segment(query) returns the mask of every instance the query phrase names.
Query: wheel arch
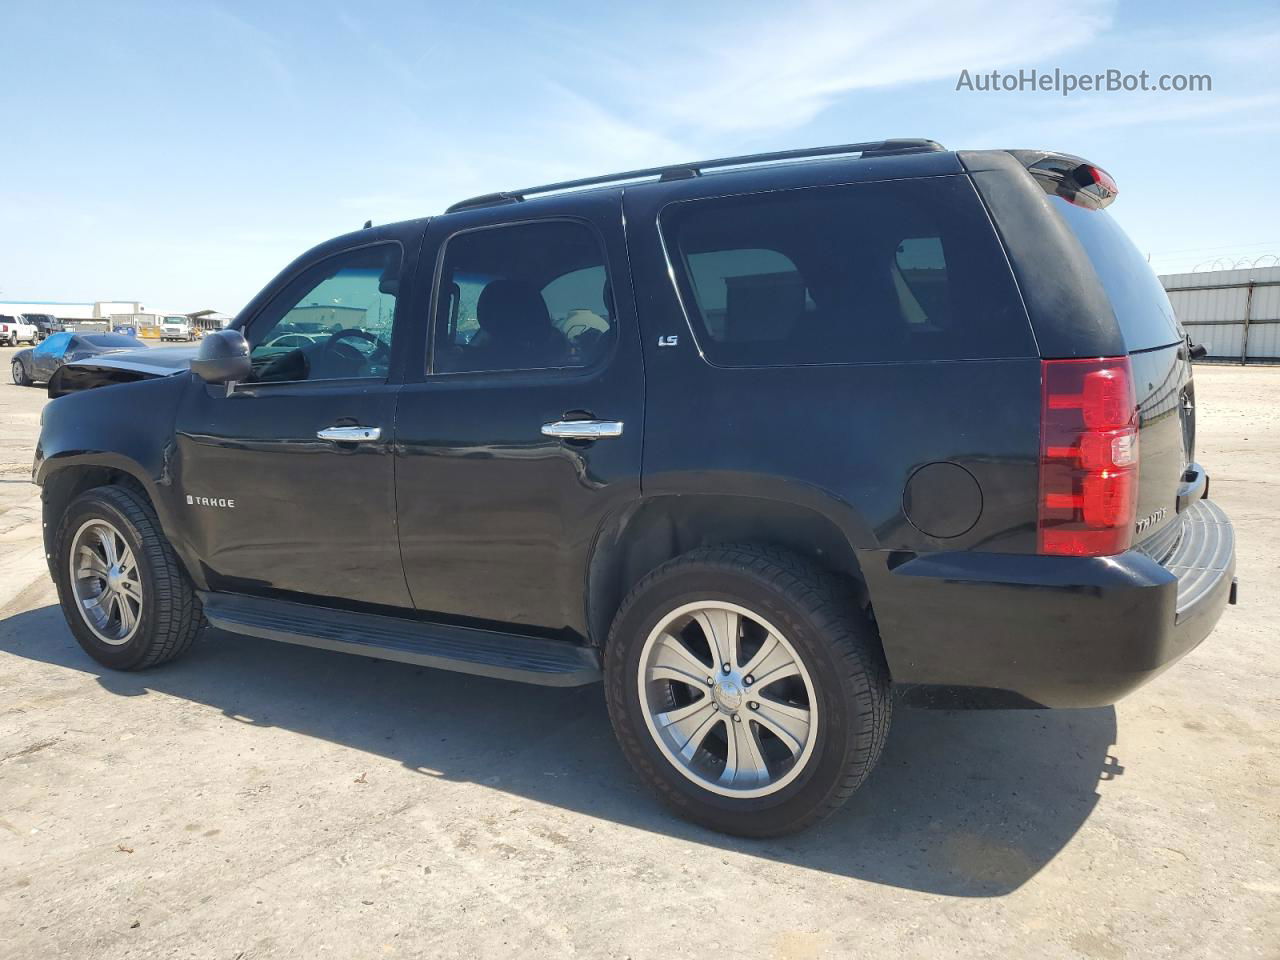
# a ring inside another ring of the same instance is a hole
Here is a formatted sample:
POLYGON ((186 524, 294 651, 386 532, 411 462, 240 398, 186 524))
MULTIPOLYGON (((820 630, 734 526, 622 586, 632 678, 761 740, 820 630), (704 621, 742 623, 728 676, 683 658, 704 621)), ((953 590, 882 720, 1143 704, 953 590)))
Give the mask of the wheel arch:
POLYGON ((193 564, 183 542, 174 535, 174 525, 166 499, 157 488, 157 483, 140 463, 120 454, 105 452, 95 452, 56 457, 42 462, 37 478, 41 488, 43 536, 47 561, 52 565, 55 540, 61 520, 67 508, 78 496, 91 489, 103 486, 116 486, 128 489, 143 498, 159 519, 161 531, 169 541, 188 574, 195 582, 199 571, 193 564))
POLYGON ((604 645, 613 619, 627 594, 646 574, 667 561, 699 547, 740 543, 751 543, 781 547, 814 562, 847 581, 849 588, 861 606, 868 604, 867 584, 851 542, 835 521, 817 510, 785 501, 734 495, 667 495, 641 501, 631 511, 607 524, 596 537, 588 566, 585 616, 591 645, 604 645))

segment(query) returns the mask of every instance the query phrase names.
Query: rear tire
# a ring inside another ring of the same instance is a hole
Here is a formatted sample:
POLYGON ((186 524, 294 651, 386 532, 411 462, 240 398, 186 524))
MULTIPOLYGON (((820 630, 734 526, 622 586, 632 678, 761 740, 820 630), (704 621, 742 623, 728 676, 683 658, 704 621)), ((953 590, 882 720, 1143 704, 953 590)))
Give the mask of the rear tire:
POLYGON ((632 590, 615 619, 604 656, 605 691, 614 731, 626 757, 648 786, 681 816, 721 832, 753 837, 777 836, 806 828, 837 810, 863 784, 881 753, 889 727, 892 704, 889 675, 875 629, 837 578, 799 557, 778 549, 750 545, 702 548, 679 557, 651 572, 632 590), (728 638, 728 645, 706 638, 718 631, 728 638))
POLYGON ((187 576, 162 531, 152 507, 140 493, 118 485, 91 489, 74 500, 63 514, 54 543, 55 579, 64 616, 75 638, 89 655, 105 666, 120 670, 139 670, 166 662, 186 653, 204 624, 201 605, 187 576))

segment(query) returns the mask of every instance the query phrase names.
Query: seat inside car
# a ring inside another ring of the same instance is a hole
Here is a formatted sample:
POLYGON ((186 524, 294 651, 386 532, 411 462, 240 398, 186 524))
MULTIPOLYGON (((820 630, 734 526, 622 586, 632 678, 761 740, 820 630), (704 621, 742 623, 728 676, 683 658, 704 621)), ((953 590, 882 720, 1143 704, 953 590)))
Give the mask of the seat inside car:
POLYGON ((494 370, 554 366, 564 363, 568 344, 564 336, 554 325, 545 301, 536 287, 526 281, 502 278, 492 281, 484 287, 476 303, 476 318, 483 335, 465 350, 462 360, 466 370, 494 370))

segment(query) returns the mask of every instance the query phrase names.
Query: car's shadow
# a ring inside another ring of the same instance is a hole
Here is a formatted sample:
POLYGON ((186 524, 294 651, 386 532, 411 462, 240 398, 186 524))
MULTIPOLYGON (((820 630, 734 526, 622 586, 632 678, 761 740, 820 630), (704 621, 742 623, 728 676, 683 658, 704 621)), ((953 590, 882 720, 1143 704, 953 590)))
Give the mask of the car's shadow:
POLYGON ((100 667, 74 643, 55 605, 0 620, 0 656, 22 657, 92 674, 105 689, 124 697, 156 691, 211 706, 245 724, 281 728, 397 760, 409 769, 477 784, 695 843, 908 889, 965 897, 1001 896, 1021 886, 1056 855, 1083 824, 1097 802, 1096 783, 1123 770, 1109 753, 1117 730, 1114 709, 982 711, 928 710, 899 705, 881 765, 851 802, 828 821, 802 834, 774 841, 744 841, 704 830, 677 820, 644 791, 614 745, 599 685, 574 690, 534 687, 425 669, 213 632, 181 661, 142 673, 116 673, 100 667))

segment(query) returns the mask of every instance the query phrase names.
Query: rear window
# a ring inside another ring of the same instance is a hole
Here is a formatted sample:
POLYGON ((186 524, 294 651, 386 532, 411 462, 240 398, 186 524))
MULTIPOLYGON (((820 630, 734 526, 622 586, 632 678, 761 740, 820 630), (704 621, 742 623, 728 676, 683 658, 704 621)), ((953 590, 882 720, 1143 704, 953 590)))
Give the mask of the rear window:
POLYGON ((1051 203, 1072 230, 1084 249, 1112 306, 1126 344, 1131 351, 1170 345, 1182 339, 1174 313, 1165 290, 1141 253, 1107 211, 1084 208, 1053 194, 1051 203))
POLYGON ((679 288, 701 350, 711 363, 724 366, 775 366, 923 360, 1024 357, 1036 354, 1028 323, 1001 248, 969 182, 960 176, 792 190, 681 202, 666 208, 661 219, 664 239, 673 259, 679 288))
POLYGON ((106 333, 102 334, 81 334, 80 339, 92 346, 109 348, 114 347, 139 347, 143 344, 135 338, 121 334, 106 333))

